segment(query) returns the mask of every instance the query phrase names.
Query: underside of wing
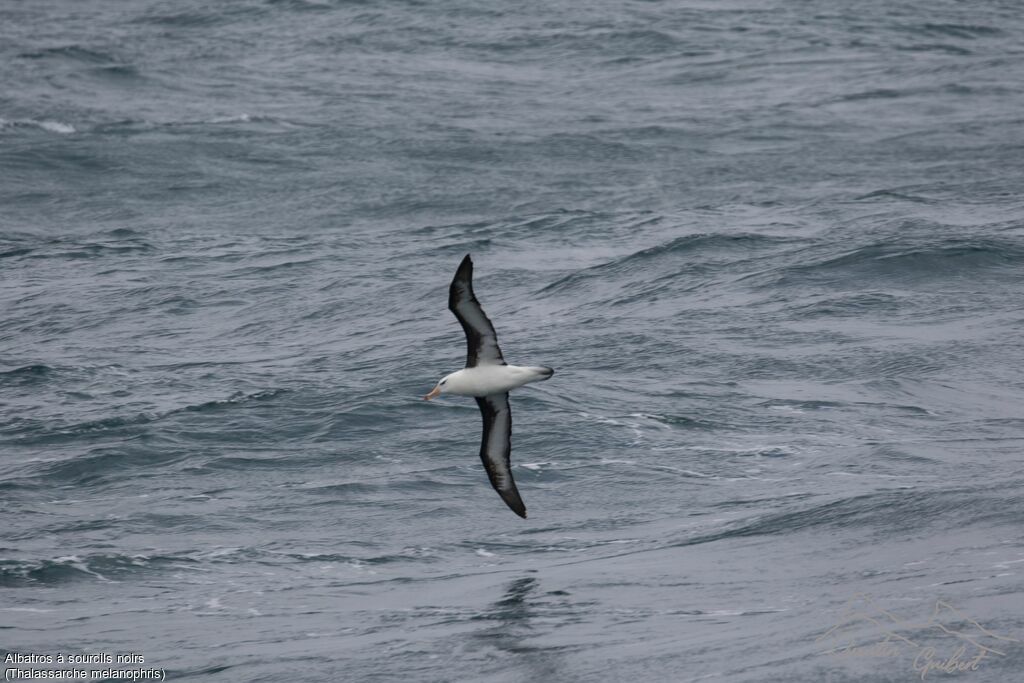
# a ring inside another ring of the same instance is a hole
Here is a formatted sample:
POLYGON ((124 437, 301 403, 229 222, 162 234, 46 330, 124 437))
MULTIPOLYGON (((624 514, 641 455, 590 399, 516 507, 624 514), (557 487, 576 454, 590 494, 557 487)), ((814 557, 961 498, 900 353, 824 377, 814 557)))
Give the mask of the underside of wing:
POLYGON ((526 508, 518 492, 512 475, 510 459, 511 443, 511 414, 507 393, 475 398, 483 416, 483 432, 480 455, 492 485, 504 501, 518 515, 526 519, 526 508))
POLYGON ((451 283, 449 295, 449 308, 459 320, 467 339, 467 356, 466 367, 472 367, 481 364, 505 365, 493 325, 484 312, 473 292, 472 283, 473 265, 468 253, 461 263, 451 283))

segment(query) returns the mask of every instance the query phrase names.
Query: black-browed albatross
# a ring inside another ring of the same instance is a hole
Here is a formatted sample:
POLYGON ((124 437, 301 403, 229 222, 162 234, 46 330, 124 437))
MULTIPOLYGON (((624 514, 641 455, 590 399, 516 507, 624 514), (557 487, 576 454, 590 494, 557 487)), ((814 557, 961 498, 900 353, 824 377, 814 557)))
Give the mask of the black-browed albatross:
POLYGON ((536 381, 546 380, 555 373, 550 367, 524 367, 509 365, 503 359, 494 328, 474 294, 472 286, 473 263, 468 253, 462 261, 450 285, 448 306, 463 327, 467 341, 467 354, 466 367, 442 378, 424 398, 429 400, 445 393, 475 397, 483 418, 483 431, 480 455, 492 485, 509 507, 521 517, 526 518, 526 509, 515 485, 510 466, 511 436, 511 416, 508 393, 511 389, 536 381))

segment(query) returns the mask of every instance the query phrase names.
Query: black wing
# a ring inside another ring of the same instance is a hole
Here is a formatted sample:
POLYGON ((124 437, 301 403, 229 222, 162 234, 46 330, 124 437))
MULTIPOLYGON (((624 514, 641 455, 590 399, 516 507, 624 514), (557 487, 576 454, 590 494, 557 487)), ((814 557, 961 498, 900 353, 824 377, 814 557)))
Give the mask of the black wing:
POLYGON ((483 432, 480 455, 493 487, 510 508, 521 517, 526 518, 526 509, 516 487, 511 471, 510 457, 511 445, 511 415, 507 392, 475 398, 483 416, 483 432))
POLYGON ((473 367, 479 364, 506 365, 497 341, 495 329, 475 297, 472 286, 473 265, 468 253, 461 263, 451 283, 449 297, 449 308, 456 316, 464 330, 467 340, 467 354, 466 367, 473 367))

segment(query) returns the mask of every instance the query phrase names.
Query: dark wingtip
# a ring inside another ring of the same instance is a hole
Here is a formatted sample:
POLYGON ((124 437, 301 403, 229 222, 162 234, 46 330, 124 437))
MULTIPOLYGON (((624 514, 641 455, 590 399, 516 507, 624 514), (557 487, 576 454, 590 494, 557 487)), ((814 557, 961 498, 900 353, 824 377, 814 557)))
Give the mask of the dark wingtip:
POLYGON ((449 300, 448 305, 450 310, 455 312, 460 298, 460 289, 467 286, 472 297, 472 286, 473 264, 469 254, 467 254, 460 263, 449 287, 449 300))
POLYGON ((460 263, 457 269, 453 284, 460 279, 471 279, 473 270, 473 263, 469 254, 467 254, 460 263))
POLYGON ((499 494, 511 510, 524 519, 527 517, 527 513, 525 505, 522 500, 517 491, 513 488, 513 491, 503 492, 499 491, 499 494))

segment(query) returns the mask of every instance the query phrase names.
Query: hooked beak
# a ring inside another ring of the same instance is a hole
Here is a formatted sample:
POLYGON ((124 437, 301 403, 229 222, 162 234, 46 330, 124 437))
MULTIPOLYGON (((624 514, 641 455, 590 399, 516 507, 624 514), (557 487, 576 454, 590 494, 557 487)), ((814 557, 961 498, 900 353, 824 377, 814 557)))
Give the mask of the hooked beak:
POLYGON ((428 394, 424 396, 424 400, 430 400, 440 395, 441 391, 439 384, 433 388, 428 394))

